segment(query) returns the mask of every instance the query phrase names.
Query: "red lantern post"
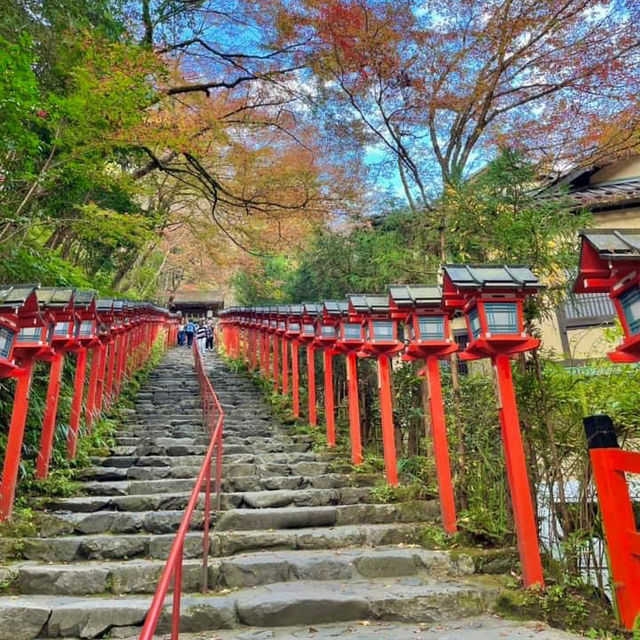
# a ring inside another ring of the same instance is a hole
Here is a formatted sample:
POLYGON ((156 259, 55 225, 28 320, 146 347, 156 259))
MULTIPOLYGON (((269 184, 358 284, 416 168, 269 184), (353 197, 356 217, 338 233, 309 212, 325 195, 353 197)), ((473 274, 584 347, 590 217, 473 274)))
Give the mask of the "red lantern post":
POLYGON ((292 387, 292 406, 294 418, 298 418, 300 413, 299 408, 299 342, 301 330, 301 324, 303 309, 303 305, 289 305, 288 310, 285 338, 291 346, 291 365, 292 387))
POLYGON ((269 331, 270 323, 268 313, 268 308, 262 307, 259 313, 259 319, 260 325, 259 329, 261 338, 260 367, 262 376, 267 380, 270 376, 270 364, 269 360, 270 344, 270 335, 269 331))
POLYGON ((509 358, 514 355, 538 348, 539 341, 527 335, 524 329, 523 300, 542 287, 528 267, 500 265, 444 265, 444 307, 451 311, 462 310, 466 319, 470 343, 460 358, 468 360, 488 357, 492 359, 496 375, 499 400, 499 413, 507 474, 512 503, 524 583, 526 587, 544 584, 538 540, 538 532, 529 483, 509 358))
POLYGON ((88 433, 91 433, 93 423, 99 413, 102 400, 103 379, 106 362, 106 344, 109 340, 113 315, 113 299, 99 299, 96 304, 96 311, 99 319, 98 332, 98 340, 92 350, 92 357, 86 406, 85 419, 88 433))
MULTIPOLYGON (((322 310, 321 305, 310 303, 303 303, 302 308, 301 327, 298 342, 306 345, 307 365, 308 407, 307 411, 308 415, 309 424, 313 426, 317 426, 315 363, 316 333, 316 323, 318 316, 322 310)), ((331 415, 326 415, 327 433, 327 441, 329 446, 335 446, 335 431, 333 411, 333 406, 331 406, 331 415)), ((333 384, 331 379, 331 402, 333 399, 333 384)), ((325 387, 325 399, 327 396, 327 391, 325 387)))
POLYGON ((17 479, 21 456, 34 361, 40 358, 51 358, 54 354, 51 344, 54 327, 53 317, 47 309, 42 309, 38 301, 35 285, 25 285, 17 287, 0 287, 0 323, 2 327, 2 339, 4 358, 0 358, 0 367, 3 377, 17 377, 13 409, 5 453, 0 491, 0 521, 9 518, 12 514, 17 479))
POLYGON ((37 290, 40 305, 50 310, 55 322, 55 326, 52 337, 52 347, 54 352, 50 358, 51 366, 41 433, 40 447, 36 463, 36 478, 41 479, 47 478, 53 445, 62 375, 64 365, 65 353, 76 346, 76 320, 74 308, 75 291, 71 289, 45 288, 37 290))
POLYGON ((389 485, 397 487, 398 481, 397 460, 394 431, 390 357, 400 352, 405 347, 398 334, 398 322, 390 313, 388 295, 361 295, 349 295, 349 319, 360 319, 364 327, 364 340, 361 353, 366 357, 373 357, 377 358, 381 424, 386 477, 389 485))
MULTIPOLYGON (((342 352, 336 348, 339 331, 340 320, 348 311, 348 303, 344 301, 326 301, 314 308, 310 307, 309 313, 311 317, 314 311, 318 313, 315 325, 315 337, 314 344, 320 346, 323 351, 325 417, 328 447, 332 447, 336 445, 333 375, 333 357, 342 352)), ((310 322, 303 326, 303 333, 308 333, 310 329, 310 322)), ((358 422, 357 432, 359 436, 359 406, 356 410, 358 422)), ((358 403, 357 388, 357 381, 355 387, 355 402, 358 403)), ((351 401, 350 403, 350 423, 351 421, 351 401)))
POLYGON ((249 317, 250 355, 250 368, 253 372, 258 368, 259 332, 258 309, 254 307, 250 309, 249 317))
POLYGON ((457 345, 452 338, 449 319, 442 306, 442 291, 438 286, 400 285, 393 285, 388 288, 392 315, 405 323, 405 339, 407 346, 403 355, 404 360, 426 359, 426 369, 421 373, 427 377, 429 395, 430 425, 439 491, 441 515, 443 528, 450 535, 456 532, 456 513, 444 408, 442 396, 440 367, 439 360, 447 358, 457 350, 457 345))
POLYGON ((97 327, 98 321, 96 310, 96 301, 94 292, 86 291, 76 293, 74 308, 76 312, 76 340, 77 346, 71 350, 77 352, 74 384, 74 392, 72 400, 69 429, 67 440, 67 454, 69 459, 75 458, 85 385, 86 372, 87 350, 98 343, 97 327))
MULTIPOLYGON (((591 461, 607 548, 612 587, 615 598, 617 614, 623 626, 630 631, 640 626, 640 538, 628 483, 629 474, 640 474, 640 453, 620 450, 612 421, 608 416, 596 415, 584 419, 591 461)), ((579 273, 574 286, 575 293, 608 293, 613 302, 624 333, 622 343, 608 355, 613 362, 628 363, 640 361, 640 231, 632 229, 598 229, 580 232, 582 242, 579 273)))
POLYGON ((362 451, 357 366, 357 355, 361 350, 365 340, 364 327, 360 316, 352 316, 347 310, 347 315, 340 318, 338 338, 336 342, 336 349, 345 354, 347 375, 350 433, 351 455, 353 464, 358 465, 363 461, 362 451))
POLYGON ((281 387, 283 395, 288 395, 289 389, 289 375, 288 342, 286 334, 286 321, 288 313, 288 307, 280 304, 277 308, 277 320, 276 335, 280 343, 281 359, 281 387))
POLYGON ((274 386, 274 390, 277 394, 280 385, 279 376, 279 342, 277 330, 278 326, 277 307, 269 307, 269 334, 271 338, 271 347, 272 367, 274 386))

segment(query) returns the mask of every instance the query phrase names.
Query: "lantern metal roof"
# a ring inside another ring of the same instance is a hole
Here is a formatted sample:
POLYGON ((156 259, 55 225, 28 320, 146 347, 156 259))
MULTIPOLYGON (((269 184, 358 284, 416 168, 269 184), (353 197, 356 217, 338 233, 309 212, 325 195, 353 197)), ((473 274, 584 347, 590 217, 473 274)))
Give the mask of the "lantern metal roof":
POLYGON ((446 275, 454 286, 460 289, 507 289, 536 291, 541 288, 540 282, 527 265, 506 265, 484 264, 473 265, 461 264, 449 264, 442 267, 446 275))
POLYGON ((304 313, 311 316, 316 316, 322 313, 322 309, 323 305, 316 303, 305 303, 301 303, 304 309, 304 313))
POLYGON ((25 304, 38 288, 40 286, 36 284, 21 284, 19 285, 6 285, 0 286, 0 308, 8 309, 9 308, 16 308, 25 304))
POLYGON ((114 304, 114 300, 110 298, 106 299, 98 299, 96 303, 96 308, 99 313, 111 312, 114 304))
POLYGON ((334 316, 340 316, 348 314, 348 301, 343 301, 329 300, 322 303, 322 307, 327 314, 334 316))
POLYGON ((398 307, 429 306, 433 307, 442 305, 442 290, 439 286, 433 285, 389 285, 389 296, 398 307))
POLYGON ((371 294, 350 294, 348 295, 350 307, 351 305, 356 313, 383 313, 389 311, 389 300, 387 295, 371 294))
POLYGON ((83 290, 81 291, 76 291, 74 302, 75 307, 87 309, 91 306, 95 299, 96 295, 94 291, 83 290))
POLYGON ((75 289, 71 288, 66 288, 46 287, 37 289, 36 292, 39 304, 48 308, 59 309, 64 309, 73 305, 74 299, 75 289))
POLYGON ((303 314, 304 310, 304 308, 302 304, 292 304, 294 305, 289 305, 288 310, 289 315, 299 316, 303 314))
POLYGON ((640 229, 597 229, 595 230, 583 230, 579 232, 579 236, 590 243, 597 252, 600 257, 607 260, 627 260, 631 258, 636 258, 640 259, 640 229))

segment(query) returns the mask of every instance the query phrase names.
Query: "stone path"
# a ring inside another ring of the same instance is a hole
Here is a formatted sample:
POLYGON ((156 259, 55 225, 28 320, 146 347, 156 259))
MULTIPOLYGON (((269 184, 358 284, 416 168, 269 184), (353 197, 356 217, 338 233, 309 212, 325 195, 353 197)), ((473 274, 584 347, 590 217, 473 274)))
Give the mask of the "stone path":
MULTIPOLYGON (((469 557, 418 548, 421 524, 438 516, 436 503, 375 504, 370 497, 373 478, 359 475, 356 487, 349 476, 332 470, 330 457, 313 452, 307 438, 290 435, 276 422, 251 381, 228 371, 217 358, 208 354, 207 367, 226 414, 223 511, 216 519, 209 566, 210 594, 200 595, 201 517, 197 517, 185 545, 183 629, 199 638, 327 638, 348 635, 360 638, 399 638, 420 635, 436 638, 527 638, 530 628, 479 617, 489 612, 499 592, 496 580, 475 574, 469 557)), ((190 351, 174 349, 152 372, 109 457, 96 459, 83 476, 83 497, 50 500, 38 537, 20 542, 21 560, 1 570, 12 583, 13 595, 0 597, 0 640, 28 640, 52 637, 97 638, 132 638, 137 636, 199 468, 208 440, 200 425, 197 387, 190 351)), ((537 634, 547 640, 569 636, 537 634)), ((167 630, 166 618, 159 633, 167 630)))

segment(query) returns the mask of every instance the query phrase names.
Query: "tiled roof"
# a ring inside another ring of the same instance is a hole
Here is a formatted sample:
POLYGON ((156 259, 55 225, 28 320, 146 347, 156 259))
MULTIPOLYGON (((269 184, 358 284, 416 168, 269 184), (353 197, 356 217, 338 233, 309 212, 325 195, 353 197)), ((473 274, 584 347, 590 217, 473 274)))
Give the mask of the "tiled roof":
POLYGON ((567 193, 556 191, 550 191, 543 192, 542 196, 546 198, 569 198, 575 201, 579 205, 587 207, 596 207, 618 205, 627 203, 631 204, 640 203, 640 178, 635 178, 626 180, 592 185, 570 189, 567 193))

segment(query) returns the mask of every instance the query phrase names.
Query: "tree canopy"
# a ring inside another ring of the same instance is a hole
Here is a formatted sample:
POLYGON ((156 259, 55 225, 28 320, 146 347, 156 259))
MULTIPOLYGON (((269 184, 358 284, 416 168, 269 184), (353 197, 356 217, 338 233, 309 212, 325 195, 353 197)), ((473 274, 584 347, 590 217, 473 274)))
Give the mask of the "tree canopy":
MULTIPOLYGON (((501 162, 516 156, 528 175, 509 170, 523 190, 564 168, 596 162, 603 154, 618 156, 638 152, 638 4, 630 1, 550 0, 458 0, 448 3, 377 0, 275 0, 268 2, 245 0, 61 0, 55 3, 17 0, 0 17, 0 242, 2 279, 27 277, 38 262, 44 283, 60 282, 59 266, 67 264, 69 276, 107 291, 166 296, 182 285, 222 287, 272 264, 276 281, 285 255, 286 272, 295 276, 300 296, 313 278, 313 253, 336 252, 330 270, 363 276, 359 285, 376 288, 379 278, 431 278, 438 260, 481 255, 488 259, 510 248, 513 259, 528 259, 541 234, 528 232, 533 220, 559 232, 543 201, 496 210, 491 198, 511 189, 485 167, 505 149, 501 162), (509 243, 504 230, 522 239, 509 243)), ((318 282, 318 287, 331 290, 331 282, 318 282)))

